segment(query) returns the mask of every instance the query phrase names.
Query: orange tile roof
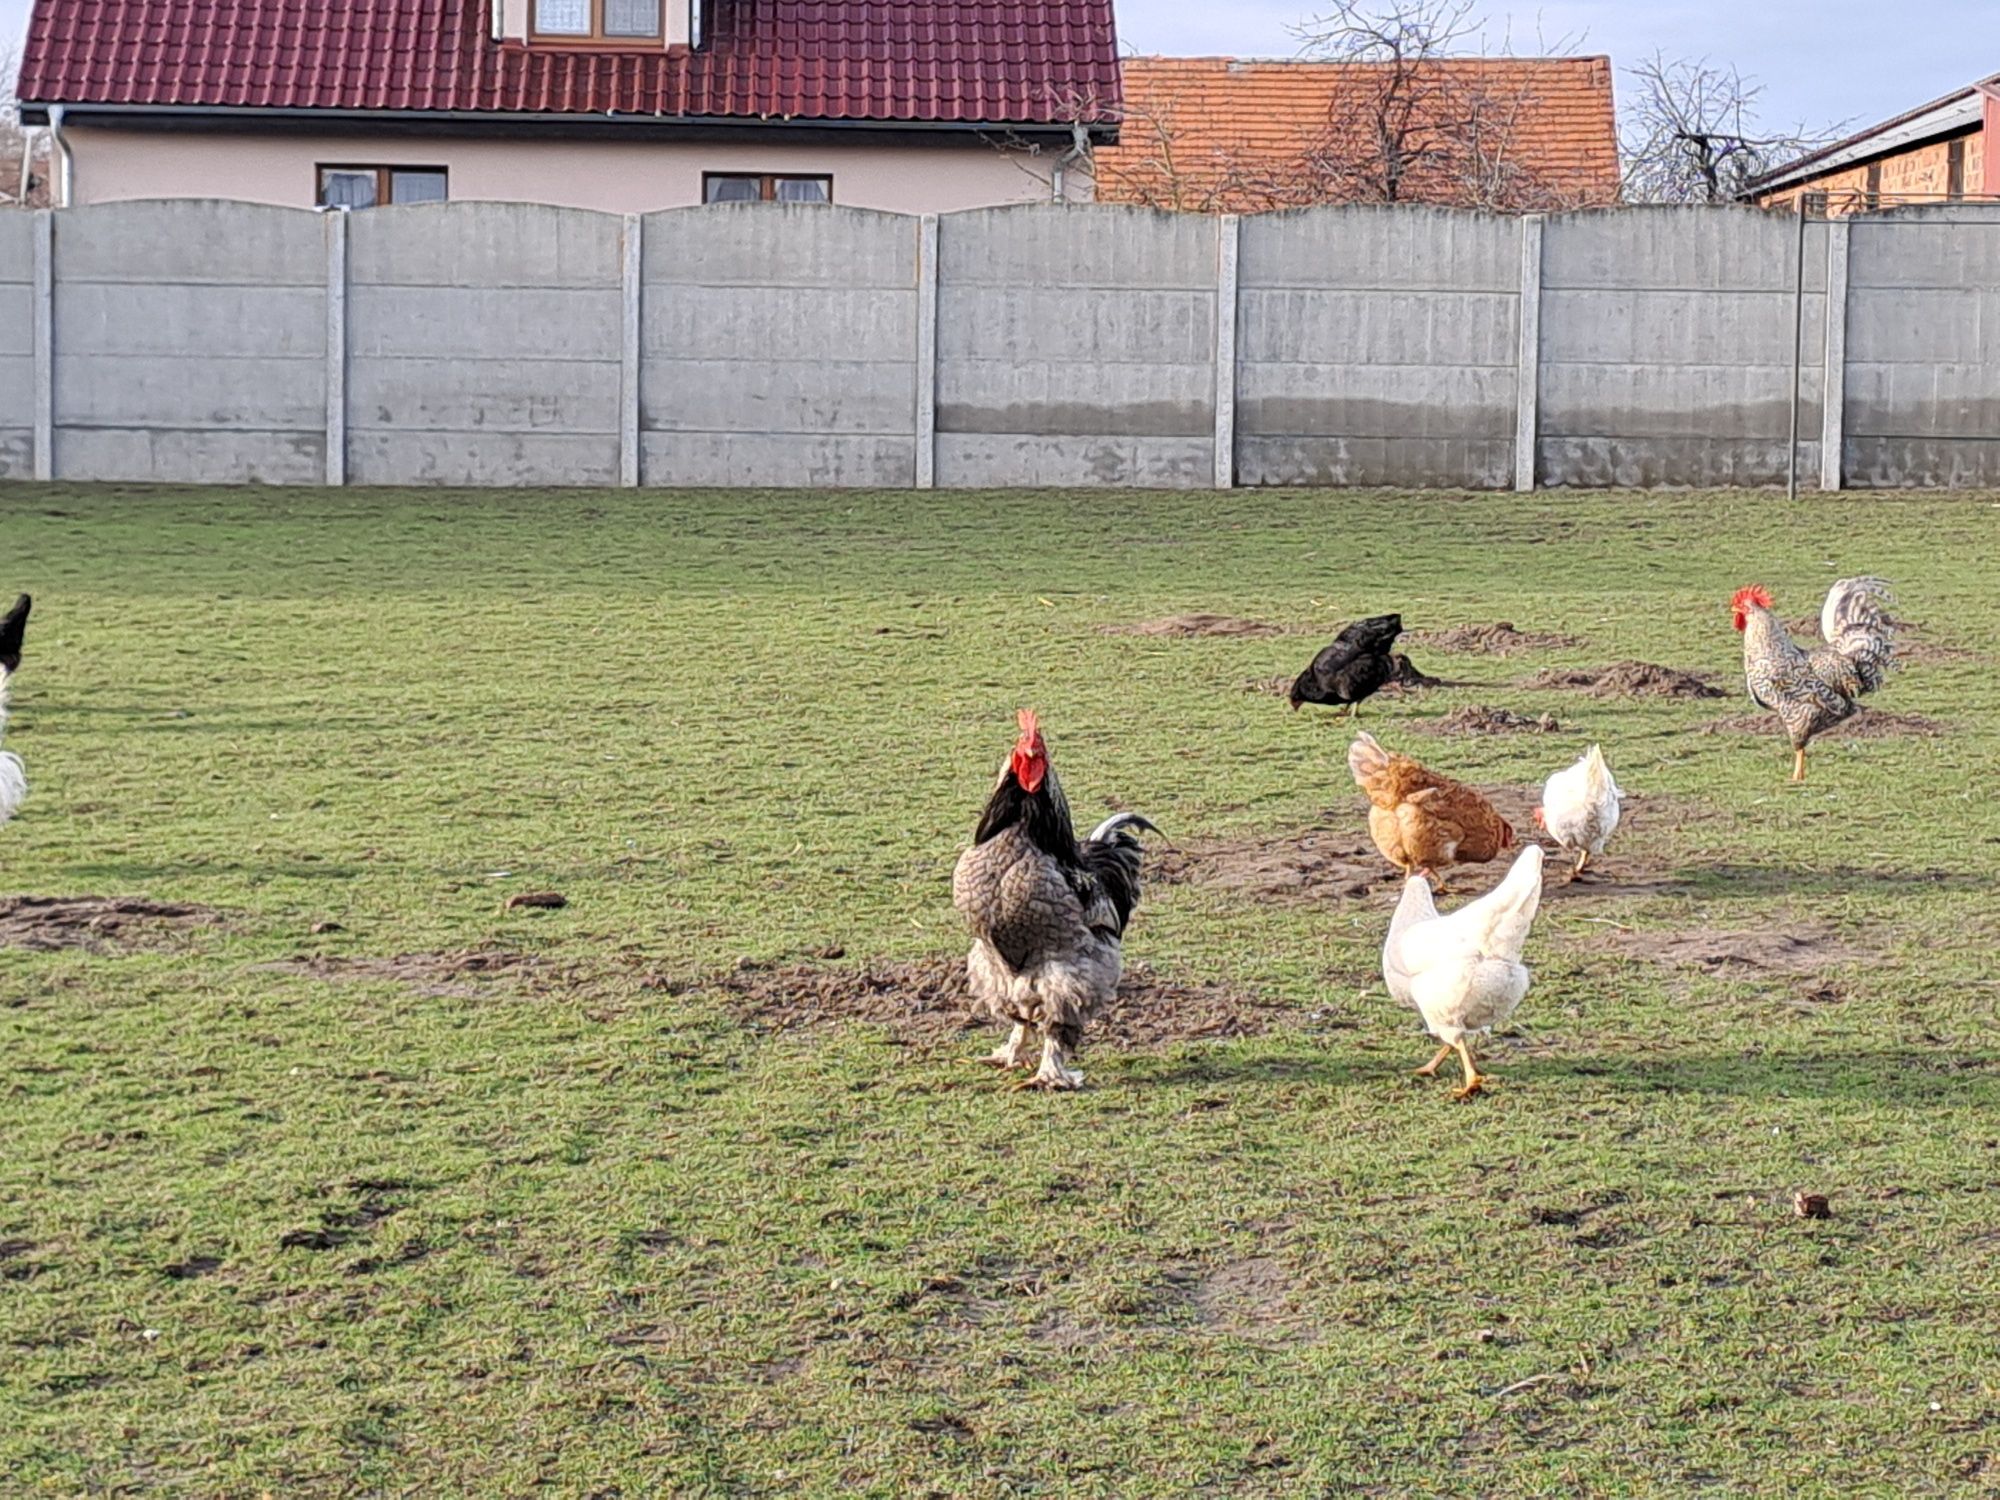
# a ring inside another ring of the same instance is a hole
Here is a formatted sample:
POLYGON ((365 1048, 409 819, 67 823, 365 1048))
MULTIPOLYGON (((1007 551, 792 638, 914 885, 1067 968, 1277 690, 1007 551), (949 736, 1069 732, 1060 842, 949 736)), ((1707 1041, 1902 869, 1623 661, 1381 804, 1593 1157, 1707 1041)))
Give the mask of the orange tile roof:
MULTIPOLYGON (((1340 142, 1362 140, 1361 125, 1390 80, 1387 64, 1141 57, 1123 62, 1124 108, 1119 144, 1099 149, 1096 161, 1098 200, 1210 211, 1252 211, 1316 202, 1382 198, 1378 152, 1340 142)), ((1557 59, 1465 58, 1423 63, 1406 98, 1418 101, 1418 130, 1434 148, 1396 195, 1429 201, 1526 209, 1558 208, 1612 202, 1618 194, 1620 174, 1610 60, 1596 56, 1557 59), (1477 121, 1478 150, 1463 145, 1471 131, 1437 128, 1444 120, 1477 121), (1483 189, 1466 184, 1476 160, 1483 189)))

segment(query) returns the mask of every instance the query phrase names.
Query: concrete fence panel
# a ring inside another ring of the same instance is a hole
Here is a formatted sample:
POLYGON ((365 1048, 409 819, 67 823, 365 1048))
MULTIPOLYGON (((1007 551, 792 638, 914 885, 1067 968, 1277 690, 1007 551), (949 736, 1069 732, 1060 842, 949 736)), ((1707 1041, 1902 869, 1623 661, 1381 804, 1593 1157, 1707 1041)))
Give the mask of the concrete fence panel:
POLYGON ((1845 401, 1845 460, 1849 483, 1873 487, 2000 487, 2000 208, 1955 206, 1908 210, 1852 223, 1850 244, 1845 401))
POLYGON ((1242 221, 1238 345, 1237 474, 1245 485, 1386 485, 1507 487, 1514 477, 1522 221, 1430 208, 1345 207, 1249 218, 1242 221))
POLYGON ((1208 486, 1215 478, 1218 227, 1214 218, 1108 206, 1084 212, 1052 205, 983 210, 945 216, 940 223, 937 361, 937 484, 962 487, 1085 485, 1208 486))
POLYGON ((749 204, 663 211, 644 219, 640 284, 640 471, 647 485, 720 486, 910 487, 917 479, 920 220, 853 208, 749 204))
POLYGON ((1779 484, 1786 481, 1795 369, 1800 389, 1800 473, 1817 476, 1823 378, 1826 248, 1824 223, 1806 226, 1803 336, 1794 344, 1799 235, 1796 220, 1747 209, 1657 208, 1567 215, 1550 220, 1545 229, 1539 395, 1541 477, 1552 485, 1691 486, 1779 484))
POLYGON ((0 480, 33 478, 36 392, 35 236, 39 226, 36 217, 27 213, 0 213, 0 480))
POLYGON ((346 459, 349 481, 362 484, 609 486, 619 481, 622 286, 620 217, 522 204, 466 203, 443 206, 376 210, 350 215, 347 261, 346 459))
POLYGON ((126 202, 71 210, 57 216, 53 237, 53 478, 200 483, 317 482, 324 473, 325 254, 322 219, 309 212, 226 202, 126 202))

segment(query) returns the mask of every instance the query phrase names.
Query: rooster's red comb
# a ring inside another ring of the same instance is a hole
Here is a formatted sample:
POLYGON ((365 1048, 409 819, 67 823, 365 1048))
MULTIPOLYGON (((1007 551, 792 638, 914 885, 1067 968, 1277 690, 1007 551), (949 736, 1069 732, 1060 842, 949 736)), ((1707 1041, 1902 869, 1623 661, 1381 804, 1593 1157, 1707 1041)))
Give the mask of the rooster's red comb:
POLYGON ((1022 738, 1031 741, 1039 737, 1040 733, 1037 713, 1034 709, 1023 708, 1017 712, 1017 720, 1022 738))
POLYGON ((1740 611, 1753 604, 1764 609, 1771 609, 1773 605, 1773 598, 1765 586, 1756 584, 1738 590, 1732 600, 1732 608, 1740 611))

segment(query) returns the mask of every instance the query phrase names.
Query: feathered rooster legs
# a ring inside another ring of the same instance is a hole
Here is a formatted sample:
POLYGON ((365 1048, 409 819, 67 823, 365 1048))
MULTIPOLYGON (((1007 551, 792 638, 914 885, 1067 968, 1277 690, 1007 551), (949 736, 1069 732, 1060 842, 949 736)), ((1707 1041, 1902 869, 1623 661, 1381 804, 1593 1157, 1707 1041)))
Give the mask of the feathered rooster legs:
POLYGON ((1084 1085, 1084 1074, 1067 1066, 1067 1059, 1070 1049, 1062 1044, 1055 1032, 1045 1036, 1041 1063, 1035 1074, 1014 1084, 1014 1090, 1041 1089, 1053 1091, 1079 1091, 1084 1085))
POLYGON ((1474 1065, 1467 1042, 1462 1037, 1454 1044, 1464 1072, 1464 1081, 1461 1087, 1453 1092, 1452 1098, 1459 1100, 1467 1099, 1484 1091, 1484 1087, 1488 1080, 1486 1076, 1479 1073, 1474 1065))
POLYGON ((1452 1054, 1453 1049, 1450 1045, 1440 1046, 1429 1063, 1414 1070, 1415 1076, 1422 1077, 1433 1077, 1445 1058, 1452 1054))
POLYGON ((1004 1070, 1012 1070, 1026 1065, 1028 1026, 1017 1022, 1013 1027, 1007 1041, 990 1054, 975 1061, 1004 1070))

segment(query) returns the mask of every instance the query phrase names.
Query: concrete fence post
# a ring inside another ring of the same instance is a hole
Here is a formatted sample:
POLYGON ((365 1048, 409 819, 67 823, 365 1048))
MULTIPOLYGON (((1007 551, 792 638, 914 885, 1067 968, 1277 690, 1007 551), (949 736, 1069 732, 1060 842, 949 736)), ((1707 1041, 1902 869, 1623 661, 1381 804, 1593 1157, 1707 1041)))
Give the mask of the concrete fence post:
POLYGON ((33 247, 34 400, 33 417, 33 478, 46 482, 55 478, 54 449, 54 212, 46 209, 36 213, 33 247))
POLYGON ((919 223, 917 335, 915 382, 915 487, 919 490, 933 490, 936 482, 939 280, 940 223, 937 214, 923 215, 919 223))
POLYGON ((1235 482, 1236 417, 1240 264, 1240 218, 1232 214, 1217 219, 1218 253, 1215 318, 1214 485, 1219 490, 1233 489, 1235 482))
POLYGON ((327 258, 325 350, 325 483, 332 488, 346 485, 347 407, 347 322, 349 213, 341 209, 324 214, 327 258))
POLYGON ((622 242, 622 312, 619 438, 619 470, 621 486, 635 489, 641 484, 641 358, 643 238, 644 217, 636 214, 624 215, 622 242))
POLYGON ((1829 221, 1824 322, 1825 333, 1820 450, 1820 488, 1830 493, 1842 489, 1844 464, 1844 419, 1847 315, 1851 221, 1843 218, 1829 221))
POLYGON ((1514 489, 1518 492, 1531 492, 1536 488, 1538 467, 1540 318, 1541 313, 1544 218, 1538 214, 1522 218, 1521 273, 1518 315, 1517 410, 1514 489))

